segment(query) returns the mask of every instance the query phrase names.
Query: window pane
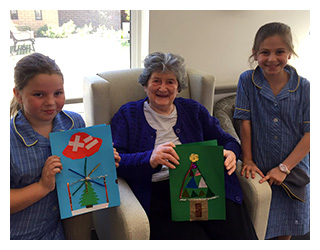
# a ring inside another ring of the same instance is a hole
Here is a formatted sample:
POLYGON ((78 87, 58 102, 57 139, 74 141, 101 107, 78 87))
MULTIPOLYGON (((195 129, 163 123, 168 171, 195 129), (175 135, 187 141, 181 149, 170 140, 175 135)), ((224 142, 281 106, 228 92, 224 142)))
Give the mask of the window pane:
POLYGON ((40 10, 35 10, 35 20, 42 20, 42 11, 40 10))
MULTIPOLYGON (((29 18, 30 11, 26 10, 19 10, 19 19, 22 20, 24 25, 28 25, 35 34, 35 51, 47 55, 56 60, 64 75, 66 98, 82 98, 83 94, 83 77, 87 75, 94 75, 102 71, 130 68, 130 11, 116 10, 42 10, 42 20, 35 22, 29 18)), ((22 47, 15 55, 11 55, 12 71, 17 61, 27 54, 32 53, 27 42, 24 44, 17 44, 22 47)))
POLYGON ((14 20, 18 20, 18 11, 16 10, 10 10, 11 19, 14 20))

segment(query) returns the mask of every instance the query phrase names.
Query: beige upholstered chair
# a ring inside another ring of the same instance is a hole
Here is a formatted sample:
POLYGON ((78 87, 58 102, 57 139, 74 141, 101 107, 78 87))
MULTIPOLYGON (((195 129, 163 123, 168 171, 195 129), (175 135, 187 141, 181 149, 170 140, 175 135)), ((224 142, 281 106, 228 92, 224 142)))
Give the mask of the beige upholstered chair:
MULTIPOLYGON (((249 214, 256 231, 257 236, 261 240, 265 238, 271 199, 271 188, 267 182, 260 184, 259 181, 262 178, 257 174, 255 179, 249 178, 248 180, 245 176, 241 176, 240 174, 242 166, 242 162, 238 160, 237 168, 236 172, 242 188, 244 196, 244 200, 249 214)), ((231 95, 233 96, 226 97, 220 100, 215 104, 214 109, 214 114, 219 121, 222 128, 227 132, 234 137, 240 142, 239 138, 240 130, 240 121, 233 119, 233 115, 235 108, 235 103, 236 95, 231 95)))
MULTIPOLYGON (((138 79, 143 69, 129 69, 125 70, 103 72, 96 75, 84 77, 84 104, 86 125, 90 126, 104 123, 109 124, 113 116, 118 110, 120 106, 130 101, 135 101, 144 98, 146 95, 142 86, 138 83, 138 79)), ((147 216, 142 207, 125 181, 120 178, 119 183, 121 206, 102 210, 92 213, 94 227, 99 239, 149 239, 149 224, 147 216)), ((188 88, 182 91, 178 95, 187 98, 191 98, 198 101, 206 107, 212 115, 213 111, 214 93, 215 80, 213 76, 208 74, 188 69, 187 74, 188 88)))

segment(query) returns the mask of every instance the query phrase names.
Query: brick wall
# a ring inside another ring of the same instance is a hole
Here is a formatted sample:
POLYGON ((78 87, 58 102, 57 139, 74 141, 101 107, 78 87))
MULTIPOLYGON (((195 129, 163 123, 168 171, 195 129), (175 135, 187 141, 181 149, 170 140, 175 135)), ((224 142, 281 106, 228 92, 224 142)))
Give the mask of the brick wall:
POLYGON ((18 10, 18 20, 12 20, 13 24, 19 26, 28 26, 32 29, 31 30, 35 31, 46 24, 59 25, 59 21, 58 12, 57 10, 42 10, 42 20, 36 20, 35 17, 35 11, 33 10, 18 10))
POLYGON ((67 21, 72 20, 77 27, 82 27, 86 24, 88 25, 91 23, 94 28, 96 28, 100 25, 104 25, 109 29, 114 28, 112 29, 117 30, 121 29, 121 11, 119 10, 59 10, 59 23, 60 27, 63 23, 69 22, 67 21))
POLYGON ((68 21, 73 20, 75 25, 78 27, 83 27, 86 23, 88 26, 91 22, 94 28, 96 28, 100 25, 105 25, 107 29, 121 30, 121 10, 42 10, 42 20, 36 20, 34 10, 18 10, 18 20, 11 20, 15 26, 30 26, 31 30, 35 31, 46 24, 58 25, 60 26, 68 21))

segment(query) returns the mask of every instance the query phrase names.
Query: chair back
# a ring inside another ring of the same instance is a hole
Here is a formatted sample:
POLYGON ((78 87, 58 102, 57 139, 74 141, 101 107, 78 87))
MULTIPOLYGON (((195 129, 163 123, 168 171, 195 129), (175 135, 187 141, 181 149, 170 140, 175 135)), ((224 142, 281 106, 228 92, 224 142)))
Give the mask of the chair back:
MULTIPOLYGON (((85 118, 87 126, 89 126, 106 123, 106 124, 110 124, 112 118, 122 105, 132 101, 136 101, 145 98, 146 96, 144 89, 138 81, 139 76, 142 72, 142 67, 137 69, 129 69, 103 72, 93 76, 88 76, 84 78, 84 94, 83 98, 85 113, 85 118)), ((188 88, 181 91, 178 96, 186 98, 191 98, 196 100, 205 106, 212 115, 213 110, 214 86, 215 80, 212 75, 192 70, 187 70, 187 82, 188 88)))

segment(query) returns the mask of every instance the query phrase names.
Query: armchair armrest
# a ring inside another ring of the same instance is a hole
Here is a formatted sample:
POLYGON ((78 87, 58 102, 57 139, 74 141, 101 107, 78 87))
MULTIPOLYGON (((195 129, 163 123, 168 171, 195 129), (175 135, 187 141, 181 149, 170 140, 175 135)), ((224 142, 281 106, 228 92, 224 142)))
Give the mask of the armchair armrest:
POLYGON ((239 134, 241 121, 234 120, 233 117, 235 106, 236 95, 232 95, 224 98, 220 100, 215 104, 214 109, 214 116, 219 120, 220 124, 220 125, 224 130, 224 131, 228 133, 233 137, 240 143, 239 134), (236 128, 237 124, 240 127, 236 128))
POLYGON ((259 181, 262 177, 260 175, 256 175, 255 179, 249 178, 248 179, 244 176, 240 175, 242 167, 242 162, 238 160, 237 165, 236 173, 240 183, 243 192, 245 205, 247 210, 255 229, 257 236, 259 240, 263 240, 265 237, 271 200, 271 188, 267 182, 260 184, 259 181))
POLYGON ((148 218, 142 207, 139 202, 136 198, 128 185, 123 179, 119 178, 118 180, 119 185, 120 197, 121 205, 119 206, 97 211, 92 214, 94 226, 99 239, 102 240, 112 239, 115 240, 122 240, 126 239, 131 240, 148 240, 150 236, 150 231, 148 218))

